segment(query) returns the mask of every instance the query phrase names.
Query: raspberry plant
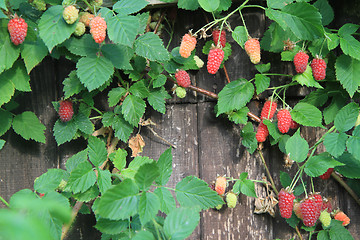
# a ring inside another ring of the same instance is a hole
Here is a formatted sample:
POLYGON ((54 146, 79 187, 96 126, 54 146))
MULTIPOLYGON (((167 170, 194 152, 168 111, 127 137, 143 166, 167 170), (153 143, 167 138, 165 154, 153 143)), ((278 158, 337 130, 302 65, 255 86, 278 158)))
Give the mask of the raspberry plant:
MULTIPOLYGON (((276 0, 261 1, 259 5, 250 5, 248 0, 233 3, 225 0, 178 0, 178 7, 191 11, 199 9, 212 13, 213 19, 199 29, 184 33, 181 45, 169 51, 157 34, 164 16, 150 16, 145 0, 120 0, 104 6, 102 1, 35 1, 13 1, 0 0, 1 41, 0 70, 0 137, 11 128, 24 139, 45 143, 44 126, 33 112, 13 113, 13 104, 19 92, 31 92, 29 73, 48 55, 55 57, 63 56, 76 63, 76 67, 63 82, 64 96, 52 103, 62 117, 64 101, 72 103, 70 117, 56 121, 52 131, 58 145, 80 138, 87 140, 87 147, 67 160, 65 169, 50 169, 34 181, 34 190, 24 189, 14 194, 8 202, 0 198, 8 208, 0 210, 0 226, 4 226, 0 238, 9 239, 63 239, 78 212, 92 211, 96 217, 96 228, 103 233, 103 239, 184 239, 190 235, 199 222, 201 210, 212 208, 221 209, 226 201, 231 208, 236 207, 238 194, 256 197, 254 183, 265 183, 273 203, 265 212, 259 203, 254 212, 275 214, 277 187, 268 170, 262 154, 263 142, 269 141, 271 145, 277 145, 298 170, 295 175, 280 173, 281 185, 287 190, 285 201, 281 192, 280 207, 287 222, 301 238, 300 226, 311 235, 317 234, 318 239, 336 239, 337 233, 344 239, 353 239, 345 227, 350 220, 339 221, 326 214, 321 215, 320 210, 328 203, 313 185, 329 169, 335 169, 330 175, 341 183, 355 199, 357 194, 340 178, 360 179, 359 126, 359 93, 360 43, 357 39, 359 24, 346 23, 338 29, 328 29, 335 15, 327 0, 308 1, 276 0), (118 147, 120 142, 128 143, 130 138, 145 121, 144 114, 148 106, 165 115, 167 99, 171 97, 164 85, 168 81, 217 99, 216 114, 226 116, 233 122, 241 126, 242 143, 252 155, 257 150, 267 171, 269 181, 247 179, 247 173, 243 172, 238 179, 231 177, 220 177, 222 182, 212 189, 202 180, 194 176, 187 176, 172 189, 165 187, 172 173, 171 149, 166 150, 157 161, 137 154, 142 151, 141 136, 136 134, 138 147, 131 147, 134 155, 129 157, 125 148, 118 147), (224 69, 228 83, 218 95, 190 84, 187 76, 178 77, 179 71, 198 70, 203 64, 193 50, 201 44, 204 55, 209 55, 207 65, 211 75, 224 69), (252 79, 228 79, 225 63, 231 57, 232 45, 224 41, 227 32, 248 55, 258 72, 252 79), (263 36, 250 36, 241 11, 249 7, 262 9, 271 23, 263 36), (261 50, 280 56, 282 65, 295 65, 293 71, 272 73, 272 63, 261 57, 261 50), (260 118, 251 113, 247 105, 255 96, 267 93, 271 95, 260 118), (294 106, 286 100, 286 90, 295 86, 308 87, 312 92, 294 106), (313 127, 325 132, 312 147, 301 135, 302 127, 313 127), (108 93, 108 110, 100 110, 95 107, 93 98, 102 93, 108 93), (286 116, 286 127, 276 111, 279 104, 291 114, 286 116), (242 22, 232 26, 228 19, 235 14, 240 16, 242 22), (18 15, 26 21, 20 26, 12 22, 18 15), (318 153, 319 144, 325 145, 326 151, 318 153), (303 182, 306 175, 310 180, 309 187, 303 182), (214 33, 215 42, 209 38, 214 27, 214 33), (299 52, 307 56, 297 60, 299 52), (280 75, 285 82, 274 81, 280 75), (159 23, 153 24, 147 21, 152 18, 159 23), (314 228, 321 221, 321 231, 314 228), (177 205, 171 191, 176 194, 177 205), (271 120, 275 113, 278 120, 271 120), (158 215, 159 210, 167 215, 158 215)), ((170 41, 173 26, 169 23, 170 41)), ((0 138, 0 149, 6 143, 0 138)))

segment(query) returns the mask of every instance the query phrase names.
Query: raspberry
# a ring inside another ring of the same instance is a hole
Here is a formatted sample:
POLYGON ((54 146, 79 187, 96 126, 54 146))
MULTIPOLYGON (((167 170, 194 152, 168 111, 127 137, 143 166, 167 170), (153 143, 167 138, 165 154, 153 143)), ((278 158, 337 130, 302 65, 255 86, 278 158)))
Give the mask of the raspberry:
POLYGON ((287 133, 289 131, 291 124, 292 120, 290 112, 286 109, 281 109, 277 114, 278 124, 278 128, 281 133, 287 133))
POLYGON ((87 27, 89 27, 90 22, 95 16, 92 14, 88 12, 81 12, 79 15, 79 22, 81 22, 87 27))
POLYGON ((174 90, 176 91, 176 95, 180 98, 185 98, 186 96, 186 89, 182 87, 178 87, 174 90))
POLYGON ((90 3, 93 7, 98 8, 100 8, 102 6, 103 2, 103 0, 92 0, 90 3))
POLYGON ((24 41, 27 34, 27 30, 28 26, 24 19, 20 17, 16 16, 18 15, 16 13, 13 18, 9 21, 8 26, 8 30, 10 34, 11 41, 12 41, 14 45, 18 45, 22 43, 24 41))
POLYGON ((224 48, 226 44, 226 33, 224 29, 221 31, 220 42, 219 39, 220 31, 221 30, 217 29, 212 32, 212 34, 213 40, 216 46, 220 45, 221 46, 224 48))
POLYGON ((350 222, 350 218, 342 211, 338 211, 334 216, 334 219, 340 221, 341 221, 343 226, 347 226, 350 222))
POLYGON ((95 16, 90 22, 90 32, 92 35, 95 42, 100 44, 101 43, 105 40, 106 34, 107 25, 105 20, 101 17, 99 16, 95 16))
POLYGON ((326 210, 326 208, 328 212, 331 213, 332 211, 332 205, 330 201, 328 199, 324 198, 323 201, 321 211, 326 210))
POLYGON ((316 218, 318 219, 320 215, 323 203, 323 200, 321 195, 317 193, 313 194, 309 197, 312 197, 314 199, 316 207, 316 218))
POLYGON ((231 208, 235 208, 237 203, 237 195, 234 193, 233 192, 229 192, 228 194, 227 192, 226 198, 226 202, 228 207, 231 208))
POLYGON ((324 227, 328 227, 329 226, 331 222, 331 218, 330 213, 326 211, 322 211, 319 218, 320 222, 322 223, 324 227))
POLYGON ((307 198, 301 202, 300 207, 301 213, 303 217, 303 222, 305 226, 309 227, 314 226, 317 220, 316 214, 317 210, 317 207, 313 198, 307 198))
POLYGON ((177 81, 177 83, 178 85, 185 88, 189 87, 191 83, 189 74, 184 70, 179 70, 175 73, 175 77, 177 81))
POLYGON ((211 49, 208 55, 207 69, 210 74, 216 74, 223 60, 224 56, 224 52, 222 49, 218 48, 213 48, 215 49, 211 49))
POLYGON ((65 100, 60 102, 60 105, 58 113, 61 121, 63 122, 67 122, 71 120, 74 113, 73 108, 73 106, 72 102, 68 100, 65 100))
POLYGON ((251 38, 245 42, 245 50, 248 56, 249 56, 252 63, 257 64, 259 63, 261 58, 260 51, 260 42, 255 38, 251 38))
POLYGON ((227 181, 225 177, 224 177, 218 176, 220 177, 217 177, 215 184, 215 191, 220 195, 224 195, 227 185, 227 181))
POLYGON ((298 218, 302 220, 303 218, 300 207, 301 203, 299 202, 295 202, 293 206, 293 210, 295 214, 298 218))
POLYGON ((261 114, 261 119, 272 119, 276 111, 277 105, 277 103, 273 101, 269 100, 267 101, 266 101, 262 109, 261 114))
POLYGON ((65 8, 63 12, 63 17, 67 24, 73 24, 77 20, 79 11, 74 5, 70 5, 65 8))
POLYGON ((294 194, 293 193, 289 193, 287 190, 281 189, 281 190, 278 195, 279 199, 279 205, 280 213, 283 218, 291 218, 293 207, 293 202, 295 198, 294 194))
POLYGON ((294 56, 294 60, 293 60, 295 67, 295 69, 297 73, 301 73, 305 72, 305 71, 307 67, 309 57, 305 52, 301 51, 300 51, 294 56))
POLYGON ((80 22, 79 21, 76 25, 75 32, 74 30, 74 35, 79 37, 83 35, 85 32, 85 27, 84 23, 80 22))
POLYGON ((326 73, 326 63, 323 59, 319 58, 314 58, 311 64, 312 72, 314 77, 317 81, 325 79, 326 73))
POLYGON ((320 176, 319 177, 324 180, 326 180, 330 178, 332 171, 333 173, 334 168, 329 168, 325 173, 320 176))
POLYGON ((195 54, 194 59, 196 64, 198 68, 202 68, 204 64, 204 62, 196 55, 195 54))
POLYGON ((180 46, 179 52, 182 57, 187 58, 191 55, 191 53, 195 48, 197 41, 195 37, 189 34, 185 34, 182 39, 180 46))
POLYGON ((299 124, 293 120, 291 122, 290 129, 297 129, 299 126, 299 124))
POLYGON ((39 197, 41 198, 46 194, 43 193, 39 193, 39 197))
POLYGON ((258 127, 257 133, 256 134, 256 138, 258 142, 264 142, 269 134, 269 132, 267 126, 261 121, 258 127))
POLYGON ((31 3, 35 6, 35 8, 40 11, 45 11, 46 9, 46 2, 43 0, 35 0, 31 3))

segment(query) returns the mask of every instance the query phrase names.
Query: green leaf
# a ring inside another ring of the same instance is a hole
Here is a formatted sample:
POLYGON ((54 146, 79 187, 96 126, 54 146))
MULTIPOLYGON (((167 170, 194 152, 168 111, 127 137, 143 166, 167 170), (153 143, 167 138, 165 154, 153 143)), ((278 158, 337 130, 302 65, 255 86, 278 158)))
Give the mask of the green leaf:
MULTIPOLYGON (((271 23, 268 29, 265 33, 261 40, 260 45, 261 43, 261 48, 267 51, 281 53, 279 52, 283 52, 284 46, 284 41, 297 41, 298 39, 292 32, 283 30, 278 23, 274 22, 272 23, 271 23)), ((293 57, 296 53, 294 53, 291 60, 288 61, 292 61, 293 57)), ((297 48, 295 47, 294 51, 297 48)), ((283 55, 282 53, 282 57, 283 59, 283 55)))
POLYGON ((263 122, 268 128, 269 134, 274 138, 275 142, 279 141, 279 140, 282 135, 278 129, 277 125, 269 120, 268 119, 264 119, 263 122))
POLYGON ((39 120, 33 112, 27 111, 15 116, 13 120, 13 128, 15 132, 23 137, 23 138, 27 140, 32 139, 38 142, 45 143, 45 136, 44 132, 46 128, 39 120))
POLYGON ((93 124, 88 117, 87 117, 81 112, 79 112, 74 118, 74 122, 77 128, 78 129, 84 133, 87 134, 91 135, 94 131, 94 126, 93 124))
POLYGON ((172 169, 172 157, 171 148, 169 148, 163 152, 159 158, 157 162, 157 166, 159 170, 159 175, 157 179, 155 180, 157 184, 161 185, 162 186, 166 185, 166 184, 169 180, 173 170, 172 169))
POLYGON ((6 37, 6 38, 3 44, 0 49, 0 73, 12 67, 13 63, 17 60, 20 53, 20 48, 15 46, 10 40, 7 34, 6 37))
POLYGON ((301 49, 300 47, 296 45, 293 50, 289 51, 285 51, 281 52, 281 61, 293 61, 294 57, 301 49))
POLYGON ((8 70, 0 75, 0 93, 1 91, 0 98, 0 107, 5 103, 9 102, 14 94, 15 92, 15 87, 13 83, 10 78, 8 78, 9 73, 11 73, 10 70, 8 70))
POLYGON ((337 166, 342 166, 343 164, 333 159, 328 153, 325 152, 318 155, 314 156, 313 156, 306 162, 304 170, 307 175, 311 177, 317 177, 325 173, 329 168, 333 168, 337 166))
POLYGON ((0 136, 6 133, 10 128, 12 124, 12 114, 8 111, 1 109, 0 110, 0 136))
POLYGON ((138 33, 139 23, 139 19, 135 16, 131 16, 118 14, 118 15, 110 17, 107 22, 108 26, 108 35, 111 41, 115 43, 127 46, 132 47, 133 44, 138 33))
POLYGON ((232 33, 232 36, 235 41, 243 48, 245 43, 248 39, 248 35, 246 30, 244 26, 237 26, 232 33))
POLYGON ((298 74, 293 77, 293 80, 298 81, 296 82, 300 83, 303 87, 304 85, 310 87, 323 88, 313 77, 312 70, 310 66, 308 64, 307 67, 304 73, 298 74))
POLYGON ((139 55, 152 61, 158 61, 162 62, 166 61, 170 59, 169 53, 168 52, 163 45, 162 40, 157 35, 152 32, 149 32, 137 38, 134 45, 135 51, 135 53, 139 55))
POLYGON ((341 81, 340 82, 349 94, 351 98, 357 90, 360 84, 360 61, 346 55, 341 55, 341 56, 337 58, 335 65, 336 75, 337 80, 341 81))
POLYGON ((209 188, 208 184, 202 180, 194 176, 187 176, 181 181, 177 184, 175 190, 177 199, 181 206, 188 206, 190 207, 197 206, 204 210, 218 205, 223 203, 223 201, 219 195, 216 192, 209 188))
POLYGON ((300 136, 300 130, 299 130, 291 137, 290 137, 286 143, 285 148, 288 155, 290 159, 295 161, 297 162, 301 162, 305 160, 309 151, 309 146, 306 140, 300 136))
POLYGON ((63 83, 64 87, 63 89, 64 93, 64 98, 66 99, 74 95, 79 93, 86 88, 81 84, 80 80, 76 74, 76 71, 74 70, 70 72, 69 77, 64 79, 63 83))
POLYGON ((98 188, 97 185, 93 185, 93 186, 89 188, 89 189, 82 193, 79 193, 73 194, 74 199, 78 201, 84 202, 86 203, 91 201, 98 197, 100 193, 98 188))
POLYGON ((130 136, 133 131, 133 126, 130 125, 123 117, 124 116, 116 115, 115 116, 112 126, 115 132, 114 135, 122 141, 125 142, 127 142, 130 136))
POLYGON ((355 178, 359 179, 360 177, 360 160, 355 158, 353 155, 347 152, 344 153, 344 154, 337 158, 335 159, 338 161, 345 164, 346 165, 342 166, 335 167, 335 171, 336 171, 348 178, 355 178))
POLYGON ((354 34, 359 28, 360 26, 356 24, 348 23, 345 24, 340 28, 338 32, 339 36, 344 37, 342 36, 350 35, 354 34))
POLYGON ((109 170, 104 170, 98 169, 98 177, 97 182, 99 189, 102 195, 103 194, 111 187, 111 172, 110 174, 109 170))
POLYGON ((340 109, 346 105, 347 101, 343 96, 341 96, 337 95, 339 96, 334 96, 329 106, 325 108, 323 112, 325 123, 326 124, 333 122, 337 114, 340 110, 340 109))
POLYGON ((292 180, 288 173, 281 171, 280 172, 280 181, 283 188, 285 188, 291 185, 292 180))
MULTIPOLYGON (((354 130, 352 134, 352 136, 350 136, 346 143, 347 150, 356 158, 360 160, 360 151, 359 153, 360 145, 360 128, 358 125, 354 130)), ((340 157, 340 154, 339 155, 340 157)))
POLYGON ((155 218, 160 208, 160 203, 159 199, 157 195, 151 192, 143 192, 140 198, 139 205, 139 215, 141 223, 143 226, 150 221, 155 218))
POLYGON ((297 104, 296 104, 292 111, 291 112, 292 119, 301 125, 307 126, 318 127, 322 127, 322 114, 320 110, 314 106, 307 103, 303 103, 301 102, 297 104))
POLYGON ((291 214, 293 215, 288 219, 286 219, 286 221, 289 225, 290 226, 293 228, 296 228, 298 225, 300 221, 299 217, 298 219, 297 216, 295 214, 291 214))
POLYGON ((5 140, 0 139, 0 151, 2 149, 6 142, 5 140))
POLYGON ((162 75, 160 75, 153 80, 153 86, 154 88, 158 88, 164 86, 166 82, 167 78, 166 76, 161 74, 162 75))
POLYGON ((180 207, 181 208, 176 208, 176 209, 169 213, 165 220, 164 225, 164 230, 165 234, 168 239, 177 240, 182 240, 190 236, 198 224, 200 220, 199 212, 195 210, 197 209, 192 208, 188 208, 180 207))
POLYGON ((202 8, 206 11, 209 12, 213 12, 219 7, 220 1, 218 0, 198 0, 199 3, 201 8, 202 8))
POLYGON ((285 7, 288 4, 293 2, 293 0, 267 0, 267 4, 269 8, 281 9, 285 7))
POLYGON ((102 52, 105 57, 111 61, 115 68, 123 70, 132 70, 133 68, 130 63, 130 59, 131 59, 134 53, 133 49, 125 46, 123 45, 109 44, 105 44, 107 45, 102 46, 102 52))
POLYGON ((335 126, 337 130, 341 132, 345 132, 354 127, 356 121, 359 114, 359 112, 360 108, 358 104, 354 102, 352 102, 340 109, 340 110, 337 114, 334 121, 335 126))
MULTIPOLYGON (((360 56, 359 58, 360 50, 360 42, 352 36, 350 35, 340 35, 340 45, 341 48, 344 53, 345 54, 350 56, 358 61, 360 61, 360 56)), ((339 33, 340 34, 340 30, 339 33)))
POLYGON ((325 26, 329 24, 333 21, 334 17, 334 12, 328 1, 329 0, 317 0, 313 5, 319 10, 322 16, 322 24, 325 26))
POLYGON ((107 190, 101 198, 98 207, 98 212, 101 216, 109 219, 114 220, 126 219, 136 214, 137 213, 139 198, 139 190, 136 184, 130 179, 126 179, 119 184, 107 190))
POLYGON ((317 240, 330 240, 329 232, 325 230, 321 230, 321 232, 320 230, 317 236, 317 240))
POLYGON ((95 227, 97 229, 103 233, 108 234, 115 235, 113 234, 118 234, 126 230, 128 230, 127 229, 129 225, 129 220, 111 220, 103 218, 101 218, 97 220, 95 227))
POLYGON ((86 149, 75 154, 69 158, 66 162, 66 168, 68 172, 72 172, 78 165, 79 164, 83 162, 86 162, 88 158, 88 151, 87 147, 86 149))
POLYGON ((160 210, 166 214, 169 214, 172 210, 176 208, 176 204, 175 200, 173 196, 169 190, 163 187, 159 187, 155 189, 154 193, 158 196, 160 203, 160 210))
POLYGON ((247 115, 249 111, 250 110, 246 107, 244 107, 239 110, 229 113, 228 116, 229 120, 230 120, 237 124, 246 124, 248 120, 247 115))
POLYGON ((181 8, 187 10, 195 10, 200 6, 198 2, 199 1, 189 0, 178 0, 178 8, 181 8))
POLYGON ((24 60, 27 72, 28 73, 30 73, 33 68, 41 62, 48 53, 48 50, 43 41, 39 38, 37 38, 37 40, 33 42, 25 41, 23 44, 23 48, 21 51, 21 56, 24 60))
POLYGON ((328 91, 323 89, 318 89, 316 90, 311 92, 303 99, 299 102, 307 103, 316 107, 320 107, 324 105, 327 101, 329 96, 328 95, 328 91))
POLYGON ((58 146, 73 139, 77 131, 77 129, 76 125, 74 121, 70 121, 65 123, 58 119, 55 123, 54 127, 53 128, 53 133, 58 146))
POLYGON ((35 190, 40 193, 47 193, 55 190, 59 185, 61 181, 66 175, 66 171, 61 169, 48 169, 48 171, 40 176, 41 177, 36 178, 34 182, 34 190, 35 190))
POLYGON ((110 159, 113 163, 116 168, 120 171, 126 166, 126 160, 127 152, 123 149, 119 148, 109 156, 110 159))
POLYGON ((86 162, 79 163, 75 169, 73 169, 70 175, 68 182, 65 189, 69 189, 75 193, 79 193, 80 192, 82 193, 86 191, 95 184, 96 180, 96 175, 90 163, 86 161, 86 162))
POLYGON ((332 220, 331 223, 329 232, 330 238, 332 240, 354 240, 349 231, 343 226, 342 227, 342 222, 336 220, 332 220))
POLYGON ((328 48, 329 50, 333 50, 334 49, 338 46, 340 42, 340 38, 339 38, 338 34, 332 33, 334 34, 330 33, 327 33, 327 39, 326 37, 328 48))
POLYGON ((125 15, 135 13, 146 7, 149 2, 145 0, 134 0, 130 1, 126 0, 120 0, 113 5, 113 10, 122 15, 125 15))
POLYGON ((126 121, 130 123, 131 125, 136 126, 137 126, 139 122, 145 111, 146 104, 145 103, 142 99, 136 96, 130 95, 128 95, 123 102, 122 109, 122 113, 126 121))
POLYGON ((99 46, 100 45, 95 42, 90 34, 85 34, 80 38, 74 38, 74 37, 69 39, 64 42, 64 46, 73 54, 85 57, 86 56, 96 56, 96 54, 99 50, 99 46))
POLYGON ((134 178, 135 175, 139 168, 143 165, 147 163, 152 163, 153 161, 153 160, 147 157, 136 156, 132 161, 131 161, 127 169, 125 169, 122 171, 122 175, 126 178, 134 178))
POLYGON ((270 83, 270 78, 264 75, 260 74, 256 74, 255 77, 255 83, 256 89, 256 93, 259 94, 266 90, 269 87, 270 83))
POLYGON ((13 83, 16 90, 27 92, 31 91, 30 83, 30 77, 27 73, 24 65, 22 61, 21 62, 20 60, 15 62, 11 69, 8 70, 4 72, 0 75, 0 81, 5 78, 9 79, 13 83))
POLYGON ((98 138, 93 136, 90 136, 88 142, 88 152, 89 158, 93 165, 97 167, 99 167, 107 158, 107 152, 105 144, 105 142, 98 138))
POLYGON ((251 154, 256 150, 257 146, 256 134, 254 131, 253 126, 251 122, 248 122, 242 129, 240 134, 242 138, 242 144, 246 147, 251 154))
POLYGON ((41 38, 49 50, 50 53, 54 47, 68 39, 75 30, 77 24, 67 24, 63 18, 62 13, 64 9, 61 5, 56 5, 58 6, 53 6, 48 9, 41 17, 39 21, 39 34, 41 38))
POLYGON ((218 95, 219 97, 217 107, 218 105, 218 109, 217 116, 218 116, 222 113, 228 112, 234 110, 239 110, 245 106, 251 99, 254 93, 254 86, 250 82, 245 79, 238 79, 240 80, 233 81, 229 83, 222 89, 218 95))
POLYGON ((158 89, 153 89, 147 99, 149 103, 154 109, 155 110, 161 113, 165 114, 166 110, 166 105, 165 107, 166 102, 165 100, 170 98, 170 96, 167 92, 164 87, 162 87, 158 89))
POLYGON ((114 68, 110 60, 103 57, 82 57, 78 62, 76 66, 77 68, 77 74, 80 80, 89 91, 91 91, 103 85, 107 81, 108 81, 110 77, 114 72, 114 68))
POLYGON ((108 100, 110 108, 111 107, 115 106, 125 94, 127 90, 121 87, 116 87, 118 88, 113 88, 109 91, 108 96, 108 100))
POLYGON ((338 156, 342 155, 346 148, 346 142, 348 138, 348 136, 344 133, 329 133, 329 134, 325 136, 323 143, 328 153, 329 152, 332 156, 336 157, 340 157, 338 156))
POLYGON ((135 240, 155 240, 154 236, 151 232, 144 230, 142 230, 136 234, 132 239, 135 240))
POLYGON ((241 193, 242 193, 250 197, 257 197, 255 190, 255 187, 254 182, 248 179, 243 180, 245 181, 241 181, 240 189, 241 193))
POLYGON ((265 64, 259 64, 255 65, 255 67, 260 73, 264 73, 269 71, 271 67, 271 64, 269 63, 265 64))
POLYGON ((137 172, 134 177, 135 181, 139 187, 139 189, 143 191, 147 191, 152 184, 155 180, 160 174, 159 172, 159 168, 157 166, 156 162, 151 162, 153 163, 147 163, 140 166, 137 172))
POLYGON ((144 98, 148 97, 149 93, 149 91, 147 87, 145 85, 144 80, 141 80, 135 83, 129 88, 129 92, 133 94, 133 95, 143 99, 144 98))
POLYGON ((270 9, 266 9, 265 14, 272 20, 276 21, 285 31, 289 30, 295 34, 298 38, 306 40, 312 40, 323 35, 324 31, 321 20, 321 16, 317 9, 313 6, 307 3, 301 2, 289 4, 284 7, 281 11, 270 9))

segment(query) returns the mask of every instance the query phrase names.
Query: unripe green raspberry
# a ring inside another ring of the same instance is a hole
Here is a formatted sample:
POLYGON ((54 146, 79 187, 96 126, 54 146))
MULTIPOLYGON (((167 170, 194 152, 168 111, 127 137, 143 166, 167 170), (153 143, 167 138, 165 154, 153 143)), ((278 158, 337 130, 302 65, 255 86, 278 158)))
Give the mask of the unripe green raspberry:
POLYGON ((81 22, 78 22, 76 25, 75 32, 74 30, 74 35, 79 37, 83 35, 85 33, 86 27, 85 29, 85 24, 81 22))
POLYGON ((215 207, 218 211, 219 210, 223 207, 223 204, 220 204, 215 207))
POLYGON ((64 190, 67 183, 68 182, 62 179, 57 189, 61 191, 63 191, 64 190))
POLYGON ((74 4, 76 2, 73 0, 63 0, 62 2, 62 6, 65 8, 66 7, 74 4))
POLYGON ((204 66, 204 62, 196 55, 195 54, 194 59, 196 64, 198 68, 202 68, 204 66))
POLYGON ((331 217, 329 212, 326 211, 328 210, 325 210, 321 212, 319 219, 321 223, 322 223, 324 227, 328 227, 330 225, 331 221, 331 217))
POLYGON ((103 0, 93 0, 89 3, 96 8, 98 8, 102 6, 103 2, 103 0))
POLYGON ((151 22, 149 25, 150 29, 153 30, 154 30, 157 24, 157 22, 151 22))
POLYGON ((237 195, 234 193, 233 192, 229 192, 228 194, 227 192, 226 198, 226 202, 228 207, 231 208, 235 208, 237 203, 237 195))
POLYGON ((66 7, 63 12, 63 16, 64 20, 68 23, 66 24, 71 24, 75 23, 76 19, 77 21, 79 11, 75 6, 71 5, 71 6, 66 7))
POLYGON ((35 6, 35 8, 40 11, 45 11, 46 9, 46 4, 44 0, 35 0, 31 3, 35 6))
POLYGON ((180 98, 182 98, 186 97, 186 89, 182 87, 178 87, 174 90, 176 91, 176 95, 180 98))

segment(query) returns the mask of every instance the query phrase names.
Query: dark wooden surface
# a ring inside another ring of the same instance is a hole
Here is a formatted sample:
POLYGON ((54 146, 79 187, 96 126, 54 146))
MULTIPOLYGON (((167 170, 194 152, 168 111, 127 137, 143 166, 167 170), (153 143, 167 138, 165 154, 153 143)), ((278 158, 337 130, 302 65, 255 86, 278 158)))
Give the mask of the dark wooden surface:
MULTIPOLYGON (((240 127, 221 117, 217 119, 213 110, 216 101, 205 96, 188 92, 186 99, 178 99, 176 96, 168 102, 166 114, 162 115, 149 108, 146 114, 158 125, 152 127, 161 136, 177 146, 173 151, 173 174, 168 185, 173 188, 184 176, 195 175, 210 183, 220 174, 237 178, 241 172, 248 172, 251 179, 261 180, 266 173, 257 153, 250 155, 240 144, 240 127)), ((46 144, 40 144, 30 141, 25 141, 11 130, 2 138, 8 142, 0 153, 0 195, 8 200, 13 193, 24 188, 33 188, 33 180, 50 168, 64 167, 64 163, 71 155, 84 148, 84 142, 80 140, 57 147, 52 134, 52 129, 57 117, 50 101, 58 101, 62 95, 61 83, 74 66, 63 60, 47 59, 31 73, 31 86, 33 91, 22 97, 21 110, 33 110, 46 127, 46 144)), ((209 210, 202 213, 201 222, 189 239, 219 239, 224 240, 247 239, 290 239, 295 236, 295 231, 287 225, 277 212, 275 219, 267 214, 257 215, 253 213, 255 199, 240 194, 239 204, 235 209, 209 210)), ((332 179, 326 182, 315 178, 315 188, 325 196, 331 196, 335 205, 345 211, 352 220, 348 228, 355 239, 360 239, 360 208, 344 189, 332 179)), ((230 37, 228 32, 228 38, 233 50, 232 57, 225 63, 231 80, 242 78, 252 79, 256 71, 244 51, 230 37)), ((181 36, 190 29, 196 30, 206 23, 203 13, 199 12, 189 14, 179 9, 177 22, 175 26, 175 33, 170 49, 180 44, 181 36)), ((222 89, 226 82, 223 70, 215 75, 208 74, 205 67, 198 71, 191 72, 192 82, 198 86, 217 93, 222 89)), ((278 188, 280 188, 279 171, 289 172, 293 177, 295 166, 290 169, 284 168, 284 155, 276 148, 265 143, 264 155, 278 188)), ((92 227, 95 223, 93 215, 80 215, 77 222, 71 231, 68 239, 85 240, 100 239, 100 234, 92 227)), ((168 146, 144 126, 140 132, 146 144, 142 155, 157 159, 168 146)), ((266 28, 265 17, 261 12, 247 11, 244 16, 251 36, 261 38, 266 28)), ((322 136, 318 129, 303 128, 300 133, 313 143, 322 136)), ((255 100, 248 106, 257 116, 264 100, 255 100)), ((241 24, 241 19, 237 16, 230 19, 232 29, 241 24)), ((204 41, 200 40, 197 46, 197 53, 206 63, 206 57, 200 52, 204 41)), ((257 196, 265 196, 265 189, 256 183, 257 196)), ((265 64, 269 59, 263 59, 265 64)), ((254 128, 258 127, 256 122, 254 128)))

